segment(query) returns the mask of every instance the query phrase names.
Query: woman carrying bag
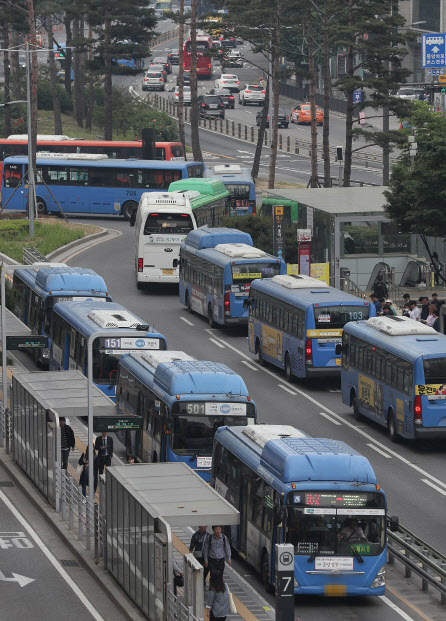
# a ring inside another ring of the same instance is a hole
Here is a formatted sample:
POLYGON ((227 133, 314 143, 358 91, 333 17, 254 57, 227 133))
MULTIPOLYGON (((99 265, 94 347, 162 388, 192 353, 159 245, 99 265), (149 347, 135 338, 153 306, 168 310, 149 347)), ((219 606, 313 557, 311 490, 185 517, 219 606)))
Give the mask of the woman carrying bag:
MULTIPOLYGON (((86 491, 89 481, 89 473, 88 450, 88 445, 84 453, 81 454, 78 462, 77 471, 80 475, 79 481, 79 485, 82 486, 82 495, 86 498, 86 491)), ((96 493, 98 482, 98 469, 96 463, 95 455, 95 451, 93 451, 94 459, 94 493, 96 493)))
POLYGON ((228 586, 223 580, 223 573, 216 571, 210 577, 209 589, 206 607, 208 618, 211 621, 225 621, 227 615, 237 613, 233 600, 232 595, 229 590, 228 586))

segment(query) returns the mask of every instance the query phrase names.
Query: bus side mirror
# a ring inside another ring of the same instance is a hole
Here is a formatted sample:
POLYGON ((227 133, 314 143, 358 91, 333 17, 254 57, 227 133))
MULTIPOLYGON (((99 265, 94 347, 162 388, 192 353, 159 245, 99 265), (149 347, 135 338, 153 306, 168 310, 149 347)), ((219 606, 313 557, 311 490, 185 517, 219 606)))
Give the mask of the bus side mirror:
POLYGON ((130 221, 129 223, 131 227, 134 227, 136 222, 136 211, 131 212, 130 221))
POLYGON ((341 355, 343 351, 343 347, 342 344, 338 343, 335 347, 335 353, 337 356, 341 355))
POLYGON ((244 309, 248 309, 251 305, 251 300, 249 299, 244 299, 243 302, 243 307, 244 309))
POLYGON ((389 528, 391 532, 397 532, 399 529, 399 518, 396 516, 391 516, 389 520, 389 528))

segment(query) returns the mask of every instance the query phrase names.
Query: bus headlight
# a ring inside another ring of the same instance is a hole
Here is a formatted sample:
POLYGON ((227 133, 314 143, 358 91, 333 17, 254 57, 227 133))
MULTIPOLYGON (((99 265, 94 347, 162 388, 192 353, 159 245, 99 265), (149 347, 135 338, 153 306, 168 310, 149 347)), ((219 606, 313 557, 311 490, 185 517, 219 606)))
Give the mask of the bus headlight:
POLYGON ((371 585, 371 588, 376 588, 381 587, 386 585, 386 569, 385 565, 383 565, 378 572, 374 580, 371 585))
POLYGON ((294 578, 294 587, 298 587, 300 586, 296 578, 294 578))

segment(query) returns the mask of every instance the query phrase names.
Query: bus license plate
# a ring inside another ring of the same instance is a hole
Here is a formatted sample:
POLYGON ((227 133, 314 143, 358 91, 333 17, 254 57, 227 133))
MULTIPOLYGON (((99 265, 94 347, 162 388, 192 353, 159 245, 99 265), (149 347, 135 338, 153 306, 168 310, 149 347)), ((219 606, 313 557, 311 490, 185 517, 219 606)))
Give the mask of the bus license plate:
POLYGON ((341 358, 337 358, 336 361, 336 366, 340 366, 341 364, 341 358))
POLYGON ((174 270, 172 269, 162 269, 162 274, 165 275, 172 275, 174 274, 174 270))
POLYGON ((324 592, 326 596, 337 597, 342 597, 346 595, 346 586, 344 585, 325 585, 324 592))

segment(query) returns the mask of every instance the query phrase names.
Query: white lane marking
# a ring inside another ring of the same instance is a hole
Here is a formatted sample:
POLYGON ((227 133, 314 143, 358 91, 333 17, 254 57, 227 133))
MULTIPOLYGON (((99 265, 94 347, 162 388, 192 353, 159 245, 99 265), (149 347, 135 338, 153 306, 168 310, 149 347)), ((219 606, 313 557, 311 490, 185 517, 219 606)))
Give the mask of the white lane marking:
POLYGON ((242 360, 241 363, 245 365, 251 369, 252 370, 256 372, 259 370, 255 367, 255 366, 244 360, 242 360))
POLYGON ((443 495, 446 496, 446 491, 442 489, 428 480, 429 479, 421 479, 424 483, 428 485, 443 495))
POLYGON ((393 458, 389 454, 382 450, 378 447, 373 445, 372 443, 368 443, 367 445, 374 450, 380 454, 384 457, 388 459, 389 459, 393 458))
POLYGON ((191 326, 194 326, 194 324, 190 321, 184 317, 180 316, 180 319, 184 321, 187 324, 191 326))
MULTIPOLYGON (((367 433, 338 414, 334 412, 303 391, 297 388, 295 388, 296 393, 302 396, 316 405, 335 418, 355 431, 380 448, 429 479, 442 487, 446 489, 446 484, 407 459, 393 450, 376 440, 367 433)), ((225 345, 247 360, 252 361, 252 358, 251 358, 233 346, 227 343, 221 339, 225 345)), ((271 376, 277 381, 278 377, 277 374, 263 367, 257 363, 253 363, 260 369, 271 376)))
POLYGON ((220 343, 215 339, 211 338, 208 339, 213 342, 215 344, 220 348, 225 348, 225 345, 224 345, 220 343))
POLYGON ((0 492, 0 498, 19 522, 20 522, 56 570, 71 588, 96 621, 104 621, 103 617, 102 617, 64 569, 26 520, 22 516, 1 490, 0 492))
POLYGON ((391 608, 398 614, 406 621, 413 621, 415 620, 411 617, 400 608, 387 597, 385 596, 379 596, 380 599, 387 605, 391 608))
POLYGON ((295 396, 297 396, 297 393, 290 389, 286 386, 282 384, 278 384, 279 387, 289 393, 295 396))
POLYGON ((321 417, 322 416, 334 424, 340 426, 341 424, 341 423, 334 419, 329 415, 324 412, 320 412, 321 417))

